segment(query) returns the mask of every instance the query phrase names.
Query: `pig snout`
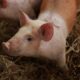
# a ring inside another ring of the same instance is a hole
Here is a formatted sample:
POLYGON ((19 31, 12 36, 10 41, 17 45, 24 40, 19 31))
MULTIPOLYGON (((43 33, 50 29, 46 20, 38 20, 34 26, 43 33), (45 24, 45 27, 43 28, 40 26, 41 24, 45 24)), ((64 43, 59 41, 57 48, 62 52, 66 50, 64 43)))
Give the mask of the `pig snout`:
POLYGON ((10 43, 8 42, 3 42, 2 45, 3 48, 7 53, 10 49, 10 43))
POLYGON ((12 39, 6 42, 3 42, 2 45, 4 51, 8 53, 12 53, 16 51, 17 51, 17 50, 19 46, 19 40, 15 39, 12 39))

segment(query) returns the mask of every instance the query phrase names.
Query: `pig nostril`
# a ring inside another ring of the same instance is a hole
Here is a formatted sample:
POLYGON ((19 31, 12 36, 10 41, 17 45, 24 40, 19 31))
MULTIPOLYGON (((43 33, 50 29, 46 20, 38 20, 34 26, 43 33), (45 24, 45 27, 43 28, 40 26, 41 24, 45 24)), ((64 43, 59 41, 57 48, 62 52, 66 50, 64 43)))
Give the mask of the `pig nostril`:
POLYGON ((4 42, 3 41, 2 46, 5 51, 9 51, 9 45, 11 44, 4 42))

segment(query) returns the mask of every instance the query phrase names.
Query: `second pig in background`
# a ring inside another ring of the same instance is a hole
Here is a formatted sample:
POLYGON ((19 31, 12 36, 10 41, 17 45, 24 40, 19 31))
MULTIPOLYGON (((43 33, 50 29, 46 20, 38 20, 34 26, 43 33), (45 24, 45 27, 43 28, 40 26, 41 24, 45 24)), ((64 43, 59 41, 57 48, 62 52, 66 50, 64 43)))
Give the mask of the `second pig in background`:
POLYGON ((9 18, 17 20, 19 15, 19 9, 23 10, 24 12, 28 14, 28 16, 30 16, 32 18, 36 18, 37 14, 38 10, 39 12, 40 3, 41 5, 41 0, 1 0, 0 3, 0 18, 9 18))

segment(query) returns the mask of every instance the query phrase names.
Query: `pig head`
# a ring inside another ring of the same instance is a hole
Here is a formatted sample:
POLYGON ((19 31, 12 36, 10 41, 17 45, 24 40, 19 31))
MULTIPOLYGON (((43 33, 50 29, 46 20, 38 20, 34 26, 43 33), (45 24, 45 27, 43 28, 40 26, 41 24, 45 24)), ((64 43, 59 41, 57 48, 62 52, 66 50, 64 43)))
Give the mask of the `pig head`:
POLYGON ((53 24, 52 23, 48 23, 40 20, 31 20, 27 15, 26 13, 25 15, 25 13, 21 11, 20 14, 19 18, 20 20, 20 25, 22 26, 19 30, 11 39, 6 42, 3 42, 2 44, 3 48, 9 55, 16 56, 38 56, 39 55, 38 52, 39 54, 39 50, 41 43, 41 41, 47 42, 51 40, 53 35, 53 31, 54 33, 53 28, 53 24))

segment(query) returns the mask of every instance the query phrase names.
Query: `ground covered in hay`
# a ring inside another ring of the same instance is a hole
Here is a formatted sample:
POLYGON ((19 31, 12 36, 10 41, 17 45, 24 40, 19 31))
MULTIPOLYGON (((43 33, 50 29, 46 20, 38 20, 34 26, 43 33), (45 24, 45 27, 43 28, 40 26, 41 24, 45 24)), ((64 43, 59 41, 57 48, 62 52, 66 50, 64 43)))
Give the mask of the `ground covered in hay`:
POLYGON ((53 62, 46 59, 40 58, 34 58, 18 57, 13 57, 6 55, 6 54, 2 49, 1 44, 3 41, 7 41, 10 38, 16 33, 19 28, 19 23, 18 23, 14 21, 8 20, 10 19, 6 20, 0 20, 0 80, 80 80, 80 12, 78 12, 77 16, 77 20, 72 32, 70 34, 68 38, 67 39, 67 45, 66 50, 67 56, 66 54, 67 64, 69 68, 69 71, 67 72, 59 68, 55 63, 55 61, 53 64, 53 62))

